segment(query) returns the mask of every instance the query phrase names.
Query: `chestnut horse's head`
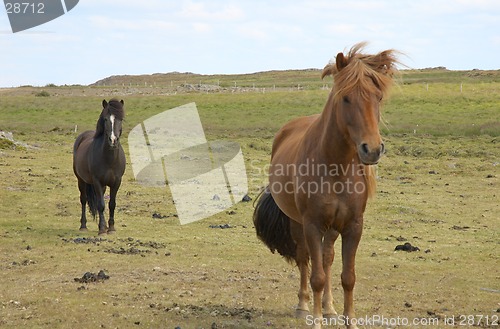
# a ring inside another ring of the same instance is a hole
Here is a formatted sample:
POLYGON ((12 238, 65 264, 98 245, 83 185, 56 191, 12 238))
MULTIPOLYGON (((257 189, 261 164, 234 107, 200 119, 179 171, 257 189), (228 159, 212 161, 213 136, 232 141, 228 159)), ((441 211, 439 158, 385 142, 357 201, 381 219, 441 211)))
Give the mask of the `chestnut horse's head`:
POLYGON ((360 53, 366 43, 359 43, 351 48, 348 54, 339 53, 336 57, 335 63, 328 64, 323 70, 322 78, 327 75, 332 75, 334 79, 333 98, 335 113, 339 127, 343 127, 344 136, 354 144, 361 162, 368 165, 376 164, 384 151, 384 144, 379 132, 380 110, 380 104, 388 92, 390 87, 393 83, 393 76, 398 70, 394 67, 397 62, 394 50, 387 50, 374 55, 368 55, 360 53))

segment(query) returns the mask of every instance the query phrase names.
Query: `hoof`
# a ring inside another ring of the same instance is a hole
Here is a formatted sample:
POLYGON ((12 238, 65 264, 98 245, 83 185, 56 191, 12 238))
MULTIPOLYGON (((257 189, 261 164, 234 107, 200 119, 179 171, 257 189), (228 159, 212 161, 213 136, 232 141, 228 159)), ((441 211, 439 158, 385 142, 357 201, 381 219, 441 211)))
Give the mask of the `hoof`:
MULTIPOLYGON (((327 323, 341 323, 345 321, 345 318, 340 318, 338 314, 336 312, 335 314, 331 313, 326 313, 328 314, 323 314, 323 319, 326 319, 327 323)), ((349 328, 348 326, 347 328, 349 328)))
POLYGON ((109 234, 113 234, 117 231, 114 229, 110 229, 106 232, 109 234))
POLYGON ((88 231, 89 230, 85 227, 81 227, 79 230, 79 231, 84 232, 88 231))
POLYGON ((297 309, 296 308, 295 313, 296 318, 305 318, 310 314, 308 310, 297 309))
POLYGON ((101 231, 97 234, 99 235, 103 235, 109 233, 106 231, 101 231))

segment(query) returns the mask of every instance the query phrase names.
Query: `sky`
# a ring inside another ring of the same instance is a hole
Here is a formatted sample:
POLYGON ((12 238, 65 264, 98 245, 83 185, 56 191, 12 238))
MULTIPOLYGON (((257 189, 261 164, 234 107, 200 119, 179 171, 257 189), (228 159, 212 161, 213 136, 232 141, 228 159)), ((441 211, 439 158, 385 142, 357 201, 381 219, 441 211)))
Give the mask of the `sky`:
POLYGON ((174 71, 204 74, 231 74, 290 69, 322 68, 338 53, 361 41, 369 42, 365 52, 372 53, 394 48, 405 54, 400 58, 407 67, 415 69, 442 66, 452 70, 489 69, 500 69, 500 1, 496 0, 287 0, 238 0, 232 1, 210 0, 80 0, 76 7, 62 16, 44 24, 22 32, 12 33, 6 10, 0 8, 0 87, 14 87, 24 85, 43 86, 50 83, 61 85, 79 84, 86 85, 112 75, 165 73, 174 71))

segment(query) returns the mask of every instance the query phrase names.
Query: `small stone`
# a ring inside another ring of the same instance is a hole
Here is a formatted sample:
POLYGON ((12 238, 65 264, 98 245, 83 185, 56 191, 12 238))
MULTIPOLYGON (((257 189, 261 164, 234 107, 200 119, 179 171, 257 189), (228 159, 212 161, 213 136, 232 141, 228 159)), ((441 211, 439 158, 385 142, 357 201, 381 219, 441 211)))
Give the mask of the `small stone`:
POLYGON ((252 199, 247 193, 244 197, 243 195, 242 202, 248 202, 252 200, 252 199))

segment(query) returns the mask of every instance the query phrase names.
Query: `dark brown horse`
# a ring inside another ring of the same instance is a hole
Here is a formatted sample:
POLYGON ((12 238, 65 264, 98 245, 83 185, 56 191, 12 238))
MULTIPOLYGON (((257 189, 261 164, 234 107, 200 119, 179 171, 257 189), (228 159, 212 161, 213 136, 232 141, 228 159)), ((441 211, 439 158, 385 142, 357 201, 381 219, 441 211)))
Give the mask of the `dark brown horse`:
MULTIPOLYGON (((353 46, 347 55, 339 52, 335 61, 324 68, 322 76, 333 75, 334 83, 326 104, 321 114, 298 118, 284 125, 275 137, 272 149, 269 184, 258 200, 254 214, 254 222, 258 237, 273 251, 277 251, 290 261, 295 261, 300 271, 299 301, 296 312, 302 315, 308 312, 309 293, 308 288, 309 258, 311 262, 310 284, 313 292, 313 314, 310 323, 319 328, 323 321, 323 314, 331 316, 337 314, 334 308, 331 287, 331 267, 334 257, 334 243, 340 233, 342 237, 342 269, 341 280, 344 291, 344 319, 354 319, 353 292, 355 281, 355 255, 362 233, 364 212, 368 197, 375 193, 375 175, 373 165, 377 164, 385 149, 379 131, 380 105, 392 84, 397 62, 393 49, 373 55, 362 54, 364 43, 353 46)), ((354 321, 346 321, 348 328, 356 328, 354 321)))
POLYGON ((81 231, 87 231, 86 208, 87 203, 94 219, 99 215, 99 234, 115 232, 114 221, 114 213, 116 205, 116 197, 125 170, 126 160, 124 152, 120 142, 120 137, 122 133, 122 122, 125 116, 123 100, 111 99, 109 103, 103 100, 103 109, 97 122, 96 130, 84 132, 78 136, 74 144, 73 155, 73 169, 78 181, 78 187, 80 192, 81 212, 81 231), (109 214, 108 228, 104 216, 105 203, 104 194, 108 185, 110 189, 109 214))

